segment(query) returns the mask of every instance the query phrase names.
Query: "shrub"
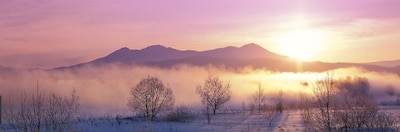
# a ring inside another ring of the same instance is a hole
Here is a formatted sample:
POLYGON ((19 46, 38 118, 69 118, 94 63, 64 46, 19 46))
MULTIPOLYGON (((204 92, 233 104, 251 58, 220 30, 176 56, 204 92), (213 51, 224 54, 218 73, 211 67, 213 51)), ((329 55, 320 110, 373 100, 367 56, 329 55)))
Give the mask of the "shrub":
POLYGON ((195 113, 189 108, 185 106, 178 106, 180 107, 176 107, 171 113, 167 114, 166 120, 168 121, 177 122, 190 122, 194 120, 195 118, 195 113))
POLYGON ((58 96, 54 94, 50 94, 47 98, 45 94, 39 92, 39 89, 36 95, 32 95, 30 99, 24 92, 20 101, 15 103, 10 100, 9 104, 4 111, 4 120, 9 123, 10 127, 16 131, 35 131, 39 132, 44 130, 49 131, 57 131, 59 132, 72 130, 74 121, 78 110, 79 104, 79 97, 75 93, 75 89, 72 93, 70 98, 61 96, 58 96))
MULTIPOLYGON (((336 87, 334 87, 334 81, 332 77, 328 75, 324 80, 317 81, 316 85, 314 88, 314 93, 313 97, 309 98, 301 94, 301 115, 303 120, 311 130, 316 131, 397 131, 399 130, 397 117, 393 116, 393 115, 382 112, 374 101, 366 93, 348 92, 342 92, 339 95, 336 87)), ((367 80, 362 80, 362 85, 356 87, 359 89, 368 89, 362 87, 367 87, 370 85, 366 85, 367 80)), ((349 89, 348 87, 355 85, 349 84, 342 86, 342 89, 349 89)))

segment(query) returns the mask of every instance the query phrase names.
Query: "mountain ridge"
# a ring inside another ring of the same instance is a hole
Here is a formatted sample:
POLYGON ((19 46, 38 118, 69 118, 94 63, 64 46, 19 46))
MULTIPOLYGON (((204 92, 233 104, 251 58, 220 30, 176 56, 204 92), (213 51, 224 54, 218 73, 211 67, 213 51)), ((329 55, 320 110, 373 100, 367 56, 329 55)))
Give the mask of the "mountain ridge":
POLYGON ((254 43, 250 43, 239 47, 230 46, 203 51, 185 50, 178 50, 173 48, 160 45, 152 45, 142 49, 130 49, 126 47, 119 49, 104 57, 88 62, 66 67, 59 67, 54 70, 59 70, 72 69, 87 66, 98 66, 110 64, 131 65, 152 66, 162 68, 170 68, 174 66, 184 64, 196 66, 205 66, 210 65, 227 67, 232 68, 241 68, 249 66, 258 69, 265 69, 273 71, 292 72, 320 72, 339 68, 354 67, 358 67, 373 71, 378 71, 391 72, 400 74, 400 67, 386 67, 369 64, 349 63, 331 63, 315 61, 316 62, 307 62, 298 60, 285 56, 274 53, 254 43))
POLYGON ((387 67, 400 67, 400 59, 396 59, 398 60, 393 60, 383 61, 369 62, 365 64, 375 65, 387 67))
POLYGON ((126 47, 120 48, 122 49, 117 50, 106 56, 95 60, 88 63, 97 63, 95 64, 118 62, 127 63, 157 61, 163 61, 184 58, 198 56, 205 56, 223 58, 238 58, 242 59, 263 58, 286 58, 286 57, 276 54, 265 49, 255 44, 247 44, 240 47, 235 47, 231 46, 209 50, 204 51, 182 50, 178 50, 173 48, 167 47, 160 45, 152 45, 147 47, 140 50, 132 50, 126 47))

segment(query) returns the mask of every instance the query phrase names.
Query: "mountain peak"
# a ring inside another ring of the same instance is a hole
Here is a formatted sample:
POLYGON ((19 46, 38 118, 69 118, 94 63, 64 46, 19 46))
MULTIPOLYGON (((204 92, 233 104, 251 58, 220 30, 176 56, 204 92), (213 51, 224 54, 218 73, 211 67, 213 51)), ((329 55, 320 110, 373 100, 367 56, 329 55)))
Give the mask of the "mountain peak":
POLYGON ((126 47, 122 47, 124 48, 120 48, 120 49, 116 51, 123 51, 121 52, 130 51, 130 49, 126 47))
POLYGON ((168 48, 162 45, 152 45, 150 46, 149 46, 141 50, 155 50, 166 49, 168 48))
POLYGON ((273 53, 262 47, 254 43, 252 43, 244 45, 239 48, 240 49, 247 51, 256 52, 262 53, 263 52, 268 52, 272 54, 273 54, 273 53))
POLYGON ((264 48, 254 43, 248 43, 250 44, 246 44, 240 47, 242 49, 264 49, 264 48))
POLYGON ((129 48, 125 47, 124 47, 122 48, 121 48, 117 50, 110 54, 125 54, 131 51, 129 48))

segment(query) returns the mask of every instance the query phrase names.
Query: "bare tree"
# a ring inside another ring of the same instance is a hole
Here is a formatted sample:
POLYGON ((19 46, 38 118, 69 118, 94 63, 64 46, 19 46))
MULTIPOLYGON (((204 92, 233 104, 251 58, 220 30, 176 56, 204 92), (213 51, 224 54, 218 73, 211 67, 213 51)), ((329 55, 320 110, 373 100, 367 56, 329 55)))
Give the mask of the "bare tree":
POLYGON ((278 96, 276 102, 277 100, 276 105, 275 109, 276 111, 277 112, 282 113, 284 109, 284 102, 283 95, 283 91, 281 88, 278 93, 278 96))
POLYGON ((364 78, 357 78, 354 80, 350 78, 334 81, 332 75, 328 74, 324 79, 317 81, 315 86, 313 88, 313 98, 311 99, 301 94, 301 109, 302 107, 301 115, 306 124, 314 131, 398 131, 399 129, 397 117, 391 115, 380 111, 377 105, 366 92, 369 86, 368 81, 364 78))
POLYGON ((7 123, 16 131, 33 131, 38 132, 46 130, 49 131, 58 131, 60 132, 70 130, 72 129, 73 119, 75 118, 79 105, 78 98, 75 94, 75 90, 72 94, 72 97, 70 98, 59 96, 52 94, 49 98, 45 98, 45 94, 39 93, 39 89, 36 94, 37 95, 32 95, 30 102, 28 97, 24 91, 22 95, 20 101, 16 103, 10 100, 9 104, 4 112, 4 118, 7 123), (42 128, 45 126, 46 129, 42 128))
POLYGON ((148 76, 147 78, 143 78, 136 86, 131 89, 131 96, 128 101, 128 107, 130 107, 133 112, 137 112, 143 116, 148 120, 153 121, 157 115, 158 114, 162 111, 167 110, 173 108, 174 103, 175 99, 173 95, 173 91, 169 88, 164 85, 160 79, 156 77, 148 76))
POLYGON ((266 98, 266 96, 264 94, 264 90, 261 85, 261 80, 258 84, 258 88, 254 95, 253 96, 253 101, 254 105, 258 111, 259 116, 260 115, 263 108, 265 104, 266 98))
POLYGON ((336 98, 336 91, 334 87, 333 81, 333 77, 330 73, 326 73, 328 74, 322 79, 316 81, 315 84, 312 88, 313 92, 313 96, 312 98, 308 98, 308 97, 301 93, 300 92, 301 101, 300 105, 301 111, 301 115, 305 123, 308 124, 313 131, 332 131, 334 123, 333 122, 332 116, 334 112, 335 108, 336 98), (312 108, 317 108, 315 109, 310 109, 312 108))
POLYGON ((316 128, 323 131, 332 131, 332 127, 333 123, 332 118, 332 112, 334 109, 334 105, 336 97, 336 91, 334 87, 333 77, 334 76, 329 73, 327 73, 326 77, 320 80, 318 80, 313 88, 314 95, 316 100, 316 104, 319 111, 315 111, 319 114, 316 116, 314 116, 314 121, 319 121, 323 123, 314 123, 319 125, 321 126, 316 127, 316 128))
POLYGON ((312 103, 313 105, 312 99, 305 94, 306 93, 299 93, 300 98, 300 102, 298 107, 300 108, 300 114, 305 124, 309 124, 311 123, 312 109, 312 103))
POLYGON ((336 128, 342 131, 398 131, 399 128, 398 123, 398 117, 392 115, 384 112, 380 110, 376 102, 372 100, 370 96, 365 95, 365 93, 354 94, 354 93, 343 94, 343 102, 341 102, 341 110, 335 112, 334 120, 336 121, 336 128))
MULTIPOLYGON (((28 114, 28 117, 31 119, 30 124, 31 128, 33 128, 33 130, 40 131, 42 126, 45 109, 45 106, 46 104, 44 95, 41 92, 40 94, 38 89, 37 90, 36 99, 34 95, 32 95, 32 105, 31 114, 28 114)), ((38 88, 38 86, 36 87, 38 88)))
POLYGON ((209 108, 212 110, 213 114, 214 115, 215 115, 217 110, 225 103, 230 100, 231 96, 231 92, 230 89, 231 85, 229 82, 225 83, 217 77, 211 77, 209 76, 205 81, 203 86, 201 86, 201 85, 197 87, 196 92, 200 97, 203 104, 206 105, 207 110, 209 108))
POLYGON ((59 132, 67 130, 72 127, 72 121, 76 114, 79 106, 78 99, 79 99, 76 95, 75 89, 70 98, 59 96, 52 94, 49 98, 46 105, 46 114, 44 114, 45 121, 47 130, 55 131, 59 131, 59 132))
POLYGON ((203 110, 203 113, 206 117, 207 123, 210 124, 211 122, 211 117, 212 119, 211 114, 210 110, 211 112, 210 108, 211 106, 207 104, 203 110))
POLYGON ((33 107, 29 103, 27 98, 28 98, 24 90, 22 93, 21 100, 17 102, 17 103, 10 99, 8 104, 5 108, 4 113, 4 118, 5 122, 7 122, 15 132, 22 131, 38 131, 33 128, 32 127, 31 122, 35 121, 29 117, 32 117, 29 112, 30 111, 32 111, 33 107))

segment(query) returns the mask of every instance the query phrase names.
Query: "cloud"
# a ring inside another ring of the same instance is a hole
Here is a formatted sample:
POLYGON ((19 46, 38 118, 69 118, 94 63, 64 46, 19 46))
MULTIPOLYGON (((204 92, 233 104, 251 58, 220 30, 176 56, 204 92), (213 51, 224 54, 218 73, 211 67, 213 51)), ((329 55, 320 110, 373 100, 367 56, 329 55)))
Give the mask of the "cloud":
POLYGON ((355 19, 354 21, 350 22, 348 26, 345 31, 345 36, 347 33, 347 35, 359 38, 365 38, 376 37, 385 35, 393 33, 399 33, 397 29, 399 29, 400 25, 398 24, 400 20, 396 19, 383 20, 371 19, 355 19))

